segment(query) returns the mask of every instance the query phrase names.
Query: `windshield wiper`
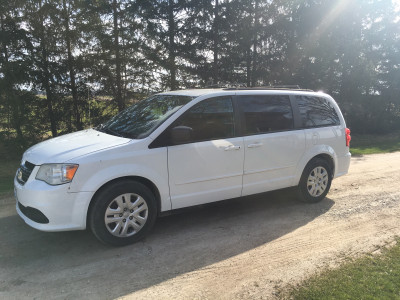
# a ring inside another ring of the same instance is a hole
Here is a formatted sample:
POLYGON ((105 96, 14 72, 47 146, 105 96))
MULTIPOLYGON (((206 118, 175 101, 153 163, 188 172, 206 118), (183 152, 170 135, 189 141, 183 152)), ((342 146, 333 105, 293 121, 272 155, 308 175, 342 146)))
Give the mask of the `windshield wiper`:
POLYGON ((100 124, 99 126, 95 127, 95 129, 101 132, 107 133, 113 135, 121 137, 126 137, 120 133, 109 128, 104 126, 104 124, 100 124))
POLYGON ((121 137, 126 137, 120 133, 109 128, 103 128, 103 129, 105 133, 109 133, 113 135, 115 135, 121 137))
POLYGON ((99 125, 93 128, 94 129, 98 131, 102 131, 103 127, 104 129, 104 124, 99 124, 99 125))

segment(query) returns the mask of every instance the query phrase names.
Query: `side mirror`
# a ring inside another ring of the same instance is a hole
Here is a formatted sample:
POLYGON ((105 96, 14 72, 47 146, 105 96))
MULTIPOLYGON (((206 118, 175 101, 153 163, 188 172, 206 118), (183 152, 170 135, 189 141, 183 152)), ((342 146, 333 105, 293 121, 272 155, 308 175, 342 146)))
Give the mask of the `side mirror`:
POLYGON ((192 137, 193 130, 191 127, 183 126, 178 126, 171 129, 171 138, 173 145, 176 145, 183 144, 190 141, 192 137))

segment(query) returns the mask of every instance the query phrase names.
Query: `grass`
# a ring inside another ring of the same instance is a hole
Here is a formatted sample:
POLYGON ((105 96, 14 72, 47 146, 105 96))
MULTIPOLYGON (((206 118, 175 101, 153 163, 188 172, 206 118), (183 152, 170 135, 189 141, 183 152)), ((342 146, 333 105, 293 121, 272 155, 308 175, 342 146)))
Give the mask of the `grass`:
POLYGON ((384 249, 382 255, 368 255, 345 264, 337 269, 332 270, 328 270, 317 276, 315 276, 302 283, 300 287, 294 288, 289 294, 289 299, 373 299, 400 299, 400 240, 397 240, 398 244, 390 249, 384 249))
MULTIPOLYGON (((321 274, 317 275, 302 283, 300 287, 295 288, 288 293, 290 299, 379 299, 400 299, 400 240, 397 240, 398 244, 389 250, 384 250, 381 256, 368 255, 362 258, 351 261, 334 270, 327 270, 321 274)), ((361 155, 393 152, 400 151, 400 132, 386 135, 353 135, 352 138, 350 151, 354 156, 361 155)))
POLYGON ((400 151, 400 132, 390 134, 382 135, 352 135, 352 140, 350 144, 350 151, 353 155, 357 156, 361 155, 381 153, 386 153, 400 151))

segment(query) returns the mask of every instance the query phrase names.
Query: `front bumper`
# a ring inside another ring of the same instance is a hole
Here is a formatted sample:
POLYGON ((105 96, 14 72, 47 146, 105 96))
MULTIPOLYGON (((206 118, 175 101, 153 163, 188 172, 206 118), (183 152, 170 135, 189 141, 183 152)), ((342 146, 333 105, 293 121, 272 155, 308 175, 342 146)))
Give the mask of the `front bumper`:
POLYGON ((59 231, 78 230, 86 228, 86 217, 89 204, 94 192, 89 192, 69 193, 69 184, 54 186, 49 185, 45 182, 34 179, 34 176, 31 176, 23 186, 14 178, 14 191, 17 202, 16 207, 17 212, 22 219, 30 226, 36 229, 44 231, 59 231))

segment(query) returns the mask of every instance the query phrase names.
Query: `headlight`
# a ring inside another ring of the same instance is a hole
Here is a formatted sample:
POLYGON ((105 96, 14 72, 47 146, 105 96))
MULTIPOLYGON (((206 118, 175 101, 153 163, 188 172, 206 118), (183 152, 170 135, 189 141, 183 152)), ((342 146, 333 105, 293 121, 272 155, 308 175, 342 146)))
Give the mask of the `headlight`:
POLYGON ((51 185, 58 185, 66 183, 71 182, 77 170, 79 165, 75 164, 42 164, 39 169, 36 176, 36 179, 41 180, 51 185))

